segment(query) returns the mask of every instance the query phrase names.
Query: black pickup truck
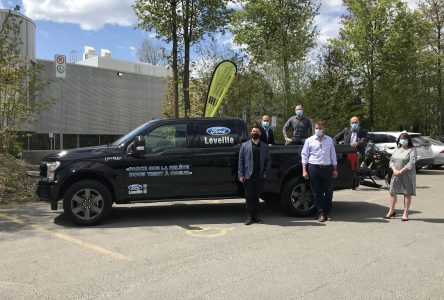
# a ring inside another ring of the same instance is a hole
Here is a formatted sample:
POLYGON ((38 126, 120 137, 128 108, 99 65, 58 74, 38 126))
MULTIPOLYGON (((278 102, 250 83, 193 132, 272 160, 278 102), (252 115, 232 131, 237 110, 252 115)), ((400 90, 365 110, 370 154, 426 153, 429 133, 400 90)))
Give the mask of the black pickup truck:
MULTIPOLYGON (((57 202, 63 199, 63 207, 66 214, 76 223, 82 225, 90 225, 97 224, 108 216, 114 203, 118 204, 144 202, 190 200, 188 199, 235 198, 243 197, 243 188, 237 177, 237 163, 240 144, 249 137, 249 130, 243 120, 236 118, 191 118, 189 119, 158 119, 147 122, 108 146, 102 146, 67 150, 45 157, 40 167, 41 179, 38 184, 37 193, 41 201, 51 202, 51 209, 57 209, 57 202)), ((270 147, 272 166, 267 176, 261 197, 264 201, 279 201, 284 210, 292 215, 303 216, 314 214, 315 208, 308 182, 302 178, 300 153, 302 146, 275 145, 270 147)), ((335 189, 349 189, 355 186, 355 172, 357 165, 357 154, 353 147, 336 145, 339 177, 333 181, 335 189)))

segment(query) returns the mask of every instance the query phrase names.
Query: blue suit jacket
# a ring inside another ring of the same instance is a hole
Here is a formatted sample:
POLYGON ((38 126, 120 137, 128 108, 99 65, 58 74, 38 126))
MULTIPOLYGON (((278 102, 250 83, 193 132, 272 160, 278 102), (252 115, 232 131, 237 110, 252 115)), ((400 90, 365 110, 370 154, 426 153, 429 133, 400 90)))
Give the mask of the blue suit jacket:
MULTIPOLYGON (((245 176, 247 180, 251 177, 253 170, 253 156, 252 143, 251 139, 242 144, 240 150, 239 154, 238 167, 238 178, 245 176)), ((262 142, 261 141, 260 152, 260 166, 259 177, 265 177, 267 172, 271 166, 271 158, 268 145, 262 142)))

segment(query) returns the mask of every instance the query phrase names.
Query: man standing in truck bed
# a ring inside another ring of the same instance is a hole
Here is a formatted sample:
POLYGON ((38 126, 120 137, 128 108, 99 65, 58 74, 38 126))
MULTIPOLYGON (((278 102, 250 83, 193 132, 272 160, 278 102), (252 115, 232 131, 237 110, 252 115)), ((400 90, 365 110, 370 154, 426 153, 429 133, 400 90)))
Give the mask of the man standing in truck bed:
POLYGON ((269 152, 268 145, 260 140, 261 130, 260 126, 253 126, 251 130, 251 139, 243 143, 240 149, 238 165, 238 177, 240 182, 243 183, 245 192, 247 213, 247 220, 245 221, 245 225, 250 225, 254 223, 263 223, 258 217, 259 194, 263 185, 266 174, 271 166, 271 157, 269 152))
POLYGON ((308 117, 304 115, 302 104, 295 105, 295 116, 288 119, 283 128, 283 135, 285 139, 285 145, 303 145, 306 139, 313 134, 313 125, 312 120, 308 117), (291 128, 292 134, 291 138, 288 137, 287 133, 291 128))

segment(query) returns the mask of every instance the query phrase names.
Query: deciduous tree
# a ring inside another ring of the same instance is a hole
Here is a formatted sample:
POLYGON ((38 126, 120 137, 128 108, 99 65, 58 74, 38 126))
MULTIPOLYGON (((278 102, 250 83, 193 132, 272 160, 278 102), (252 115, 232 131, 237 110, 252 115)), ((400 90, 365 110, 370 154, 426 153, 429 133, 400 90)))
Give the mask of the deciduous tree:
MULTIPOLYGON (((136 0, 133 7, 139 20, 139 25, 148 30, 154 29, 159 33, 159 37, 163 37, 168 41, 172 41, 174 47, 174 36, 175 34, 180 49, 183 50, 183 79, 182 86, 184 109, 185 116, 188 116, 190 109, 189 84, 190 80, 190 50, 192 45, 200 41, 206 34, 210 34, 219 30, 223 30, 225 25, 229 22, 232 11, 233 10, 227 7, 229 0, 172 0, 168 1, 156 0, 136 0)), ((173 61, 175 55, 173 52, 173 61)), ((175 71, 173 66, 173 75, 175 71)))
POLYGON ((236 12, 232 31, 235 36, 235 42, 246 46, 246 50, 257 63, 261 64, 278 66, 281 74, 283 74, 281 84, 283 86, 284 96, 283 111, 289 110, 292 103, 289 101, 295 97, 294 87, 291 83, 291 70, 298 63, 304 60, 306 55, 314 45, 316 33, 314 26, 314 18, 318 12, 318 6, 311 0, 249 0, 244 2, 243 9, 236 12))
POLYGON ((21 8, 17 5, 14 10, 7 13, 0 27, 0 152, 4 152, 11 151, 16 138, 23 125, 33 121, 36 117, 42 106, 49 103, 46 101, 39 102, 35 101, 37 93, 38 95, 48 83, 42 81, 38 75, 42 68, 34 62, 21 55, 22 42, 20 36, 22 28, 22 19, 19 18, 16 12, 21 8))

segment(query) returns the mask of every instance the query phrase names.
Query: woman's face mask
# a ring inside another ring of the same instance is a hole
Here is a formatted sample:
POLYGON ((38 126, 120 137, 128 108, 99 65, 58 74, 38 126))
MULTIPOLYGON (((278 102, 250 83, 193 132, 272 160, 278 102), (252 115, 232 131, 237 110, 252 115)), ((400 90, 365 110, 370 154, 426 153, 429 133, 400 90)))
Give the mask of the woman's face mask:
POLYGON ((401 146, 405 146, 408 145, 408 140, 406 139, 401 139, 400 138, 399 143, 401 146))

